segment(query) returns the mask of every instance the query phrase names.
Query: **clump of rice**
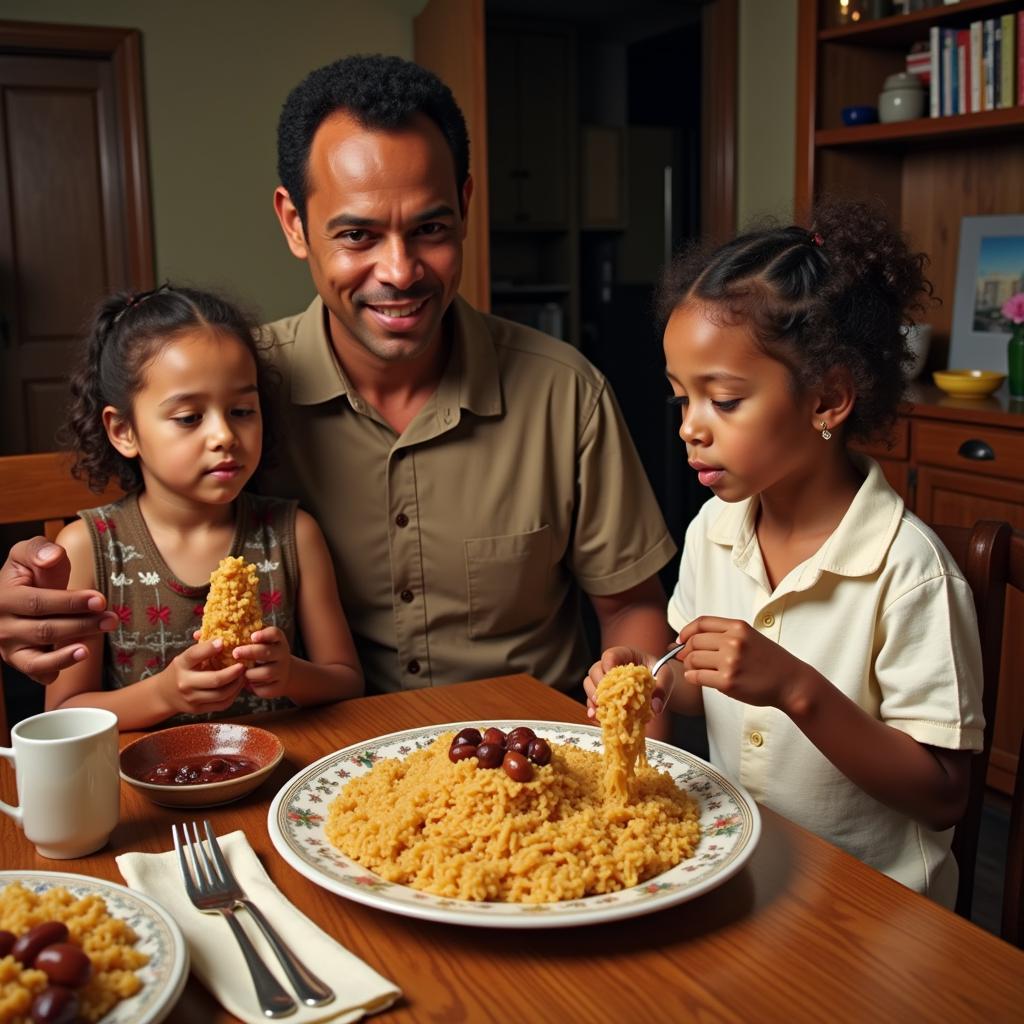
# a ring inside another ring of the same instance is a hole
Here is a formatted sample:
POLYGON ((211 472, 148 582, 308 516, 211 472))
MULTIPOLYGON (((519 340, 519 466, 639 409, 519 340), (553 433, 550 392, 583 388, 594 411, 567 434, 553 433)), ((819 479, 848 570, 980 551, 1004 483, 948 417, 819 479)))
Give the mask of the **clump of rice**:
POLYGON ((645 726, 652 716, 650 701, 656 683, 647 666, 627 664, 612 669, 602 678, 596 690, 597 719, 601 726, 605 768, 604 784, 606 798, 624 804, 633 800, 636 767, 647 768, 645 726))
MULTIPOLYGON (((19 936, 38 924, 48 921, 62 921, 68 928, 70 941, 79 944, 92 961, 93 973, 87 984, 78 991, 81 1018, 90 1022, 97 1022, 119 1002, 136 994, 143 984, 134 971, 148 963, 148 956, 133 948, 138 936, 126 922, 109 914, 104 899, 95 893, 78 899, 61 886, 37 894, 14 882, 0 890, 0 928, 19 936)), ((0 959, 0 1020, 14 1024, 30 1024, 29 1012, 33 998, 48 986, 48 976, 42 971, 24 967, 11 955, 0 959)))
POLYGON ((222 639, 223 647, 219 655, 209 659, 218 667, 228 667, 237 663, 233 656, 234 647, 251 644, 251 634, 263 628, 259 593, 259 579, 256 566, 246 562, 242 556, 229 556, 221 560, 211 575, 209 592, 204 608, 200 634, 200 641, 222 639))
POLYGON ((698 805, 667 776, 642 763, 635 771, 627 801, 617 789, 608 795, 609 760, 622 760, 636 747, 630 717, 639 714, 637 701, 623 701, 607 716, 631 742, 619 743, 611 756, 553 743, 551 764, 535 767, 531 782, 515 782, 500 769, 480 769, 474 757, 453 764, 447 755, 454 733, 441 734, 432 745, 405 758, 379 761, 368 773, 347 783, 329 806, 325 831, 330 842, 345 854, 387 880, 444 897, 478 901, 538 903, 568 900, 616 891, 641 883, 692 856, 699 840, 698 805))

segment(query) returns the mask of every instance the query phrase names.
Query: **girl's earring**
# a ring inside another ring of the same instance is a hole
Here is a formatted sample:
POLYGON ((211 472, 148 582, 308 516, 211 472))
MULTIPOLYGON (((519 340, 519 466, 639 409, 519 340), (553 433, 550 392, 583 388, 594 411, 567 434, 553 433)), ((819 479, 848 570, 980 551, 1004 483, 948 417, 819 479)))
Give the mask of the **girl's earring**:
POLYGON ((828 427, 826 421, 822 420, 820 424, 821 436, 826 441, 832 438, 832 434, 828 427))

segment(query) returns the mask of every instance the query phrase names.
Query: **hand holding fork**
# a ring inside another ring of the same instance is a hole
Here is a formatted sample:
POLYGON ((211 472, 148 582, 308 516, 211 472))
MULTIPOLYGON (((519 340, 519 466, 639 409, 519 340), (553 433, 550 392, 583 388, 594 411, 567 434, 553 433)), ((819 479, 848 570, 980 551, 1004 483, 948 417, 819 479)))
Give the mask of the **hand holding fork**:
POLYGON ((284 1017, 296 1011, 296 1004, 269 970, 235 916, 235 908, 241 906, 248 910, 265 936, 300 998, 308 1006, 325 1005, 334 999, 335 993, 301 963, 258 908, 248 897, 237 881, 225 859, 208 820, 204 824, 209 854, 200 838, 197 823, 192 823, 194 839, 190 838, 186 824, 181 825, 182 838, 179 842, 178 826, 172 826, 172 835, 187 893, 195 908, 205 912, 222 914, 231 928, 246 960, 263 1014, 269 1018, 284 1017), (191 858, 194 876, 185 853, 186 848, 191 858))

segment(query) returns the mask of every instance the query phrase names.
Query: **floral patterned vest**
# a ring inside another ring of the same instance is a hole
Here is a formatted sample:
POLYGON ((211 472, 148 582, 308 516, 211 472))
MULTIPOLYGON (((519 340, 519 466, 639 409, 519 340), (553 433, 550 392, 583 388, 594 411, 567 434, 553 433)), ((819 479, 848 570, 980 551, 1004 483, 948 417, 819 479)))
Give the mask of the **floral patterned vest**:
MULTIPOLYGON (((94 555, 96 589, 106 596, 108 607, 121 618, 117 628, 105 636, 104 688, 120 688, 159 673, 181 652, 195 643, 192 632, 200 626, 209 584, 198 587, 185 584, 172 573, 159 553, 140 512, 137 491, 112 504, 78 512, 90 531, 94 555)), ((295 532, 296 501, 259 496, 242 491, 236 503, 236 525, 229 555, 241 555, 258 568, 264 625, 277 625, 286 635, 292 650, 296 651, 294 615, 298 578, 295 532)), ((262 699, 243 689, 229 709, 215 714, 173 716, 165 724, 241 715, 293 706, 286 698, 262 699)))

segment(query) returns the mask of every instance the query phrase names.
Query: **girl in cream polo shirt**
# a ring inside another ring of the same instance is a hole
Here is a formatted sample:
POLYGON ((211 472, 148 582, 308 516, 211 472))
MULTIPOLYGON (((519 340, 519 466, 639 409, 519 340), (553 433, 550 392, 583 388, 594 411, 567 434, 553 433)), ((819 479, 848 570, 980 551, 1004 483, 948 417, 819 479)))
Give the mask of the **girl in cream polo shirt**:
MULTIPOLYGON (((904 386, 907 352, 901 331, 930 289, 922 274, 923 256, 913 253, 875 210, 859 204, 832 203, 817 210, 813 229, 769 227, 746 234, 711 253, 691 251, 676 259, 661 289, 667 369, 689 463, 713 495, 688 528, 678 583, 668 607, 669 622, 686 648, 659 676, 655 711, 669 692, 672 711, 706 715, 712 761, 760 801, 903 883, 952 908, 958 872, 950 851, 952 829, 967 805, 969 758, 982 744, 980 647, 971 591, 951 556, 890 486, 876 463, 848 451, 846 441, 882 435, 894 418, 904 386)), ((587 693, 614 664, 654 659, 644 652, 612 647, 589 672, 587 693)))

